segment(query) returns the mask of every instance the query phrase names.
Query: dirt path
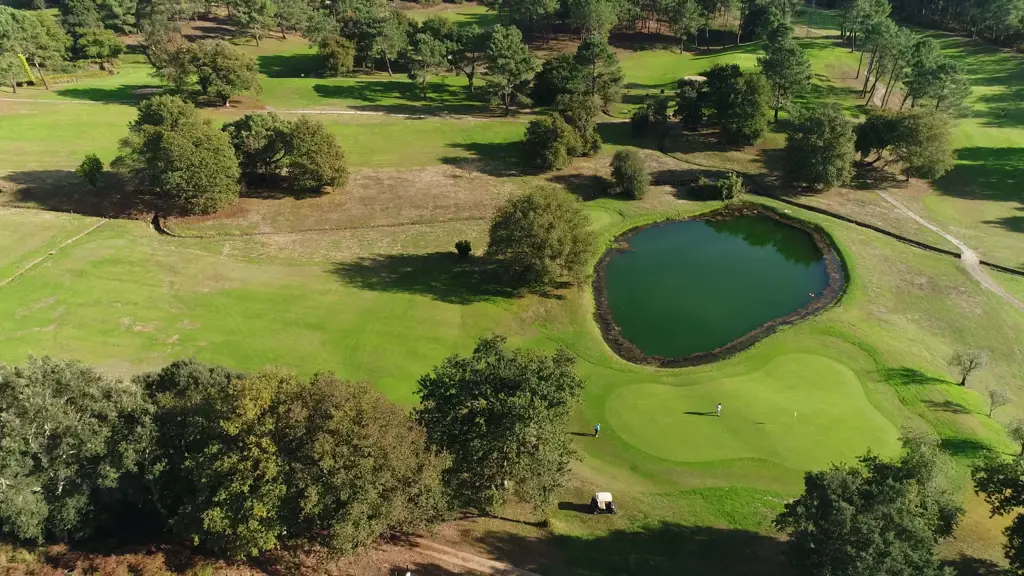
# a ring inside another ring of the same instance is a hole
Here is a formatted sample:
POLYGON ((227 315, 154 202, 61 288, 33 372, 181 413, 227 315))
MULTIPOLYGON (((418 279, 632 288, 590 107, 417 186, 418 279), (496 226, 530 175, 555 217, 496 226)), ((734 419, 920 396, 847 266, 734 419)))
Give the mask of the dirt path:
POLYGON ((56 254, 62 249, 88 234, 107 222, 107 220, 101 220, 83 232, 66 241, 53 250, 50 251, 33 261, 10 277, 0 281, 0 287, 5 286, 48 258, 56 254))
POLYGON ((977 254, 964 243, 923 218, 911 210, 907 206, 895 199, 885 192, 877 191, 879 195, 908 216, 941 236, 956 246, 961 252, 960 262, 970 275, 981 284, 999 295, 1005 300, 1018 309, 1024 312, 1024 304, 1006 291, 996 281, 992 279, 982 267, 977 254))
POLYGON ((463 552, 420 538, 413 538, 417 550, 447 563, 457 565, 475 572, 498 576, 541 576, 536 573, 514 567, 505 563, 484 558, 463 552))

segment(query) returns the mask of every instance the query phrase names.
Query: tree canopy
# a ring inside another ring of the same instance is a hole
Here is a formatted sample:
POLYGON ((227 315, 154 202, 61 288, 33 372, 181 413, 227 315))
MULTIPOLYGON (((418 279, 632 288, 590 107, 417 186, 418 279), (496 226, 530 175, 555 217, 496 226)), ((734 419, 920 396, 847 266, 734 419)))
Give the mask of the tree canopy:
POLYGON ((493 99, 504 107, 509 114, 514 101, 526 102, 525 87, 536 71, 538 66, 537 61, 523 40, 521 32, 515 27, 494 26, 484 56, 487 73, 486 79, 493 99))
POLYGON ((795 120, 788 134, 784 151, 784 165, 785 175, 791 182, 821 190, 825 190, 849 182, 853 173, 854 149, 855 139, 851 123, 837 107, 824 106, 803 112, 795 120))
POLYGON ((810 86, 811 75, 810 62, 800 45, 793 38, 791 33, 771 36, 764 45, 765 57, 758 57, 758 64, 771 89, 774 118, 777 122, 779 110, 789 104, 793 97, 806 91, 810 86))
POLYGON ((541 188, 510 198, 495 212, 490 225, 487 255, 502 262, 509 280, 528 287, 546 288, 555 284, 560 277, 567 277, 578 281, 584 276, 587 263, 595 248, 595 237, 589 227, 590 221, 578 200, 562 191, 549 188, 541 188))
POLYGON ((260 92, 258 67, 254 59, 236 49, 227 42, 220 40, 200 40, 194 43, 183 44, 168 55, 168 60, 157 70, 161 77, 182 91, 197 84, 202 95, 217 98, 223 106, 228 106, 232 97, 245 91, 260 92))
POLYGON ((574 369, 575 359, 567 350, 561 350, 549 355, 530 350, 507 348, 504 336, 494 335, 480 339, 470 356, 452 355, 419 379, 417 390, 421 403, 414 411, 416 419, 426 429, 429 443, 451 455, 452 465, 445 473, 446 483, 457 506, 492 512, 510 497, 539 507, 549 504, 568 479, 569 465, 576 455, 566 430, 573 409, 579 403, 584 385, 574 369))

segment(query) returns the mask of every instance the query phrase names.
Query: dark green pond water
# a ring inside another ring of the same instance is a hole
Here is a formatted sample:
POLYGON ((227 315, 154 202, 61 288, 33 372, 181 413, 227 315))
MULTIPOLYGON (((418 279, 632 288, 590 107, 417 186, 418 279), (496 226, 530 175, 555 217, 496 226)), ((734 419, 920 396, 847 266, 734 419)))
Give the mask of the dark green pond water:
POLYGON ((626 239, 630 249, 613 253, 606 264, 604 280, 607 303, 612 317, 624 337, 648 355, 679 357, 712 350, 736 339, 764 323, 802 308, 828 286, 828 274, 823 256, 807 232, 762 215, 744 215, 716 221, 684 221, 661 224, 643 229, 626 239))

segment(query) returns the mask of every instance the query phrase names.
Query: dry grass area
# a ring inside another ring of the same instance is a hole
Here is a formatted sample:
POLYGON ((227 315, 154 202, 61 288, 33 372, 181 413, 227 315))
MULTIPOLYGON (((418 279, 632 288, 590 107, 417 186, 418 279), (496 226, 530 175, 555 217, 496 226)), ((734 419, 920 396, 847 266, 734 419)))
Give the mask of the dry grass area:
MULTIPOLYGON (((428 225, 438 223, 489 218, 495 207, 518 190, 515 180, 502 179, 448 165, 406 170, 388 169, 355 169, 345 188, 313 198, 296 198, 272 194, 262 197, 243 198, 228 210, 211 216, 170 220, 169 227, 180 234, 226 235, 282 233, 333 229, 337 230, 406 225, 428 225)), ((259 195, 258 190, 249 196, 259 195)))

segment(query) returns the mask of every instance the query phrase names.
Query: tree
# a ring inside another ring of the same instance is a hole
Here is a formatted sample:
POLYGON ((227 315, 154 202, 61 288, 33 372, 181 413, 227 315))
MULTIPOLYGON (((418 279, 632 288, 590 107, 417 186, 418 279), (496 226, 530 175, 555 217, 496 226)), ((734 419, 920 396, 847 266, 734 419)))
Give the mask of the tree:
POLYGON ((93 188, 97 188, 101 176, 104 169, 103 163, 97 155, 93 154, 88 154, 76 169, 76 173, 81 177, 93 188))
POLYGON ((24 79, 25 73, 20 61, 13 52, 4 52, 0 54, 0 85, 5 84, 9 85, 14 93, 17 93, 17 85, 18 81, 24 79))
POLYGON ((577 151, 583 148, 574 129, 565 122, 561 116, 544 116, 530 122, 527 127, 523 145, 524 160, 528 163, 543 171, 558 170, 566 167, 570 164, 572 156, 571 151, 577 151))
POLYGON ((60 22, 77 47, 78 40, 89 30, 103 28, 101 17, 97 4, 94 0, 62 0, 57 4, 60 11, 60 22))
POLYGON ((550 189, 540 189, 508 199, 496 212, 491 221, 487 254, 503 263, 507 277, 523 286, 541 288, 552 286, 563 275, 575 281, 581 280, 586 272, 586 265, 595 247, 594 235, 589 226, 589 220, 578 200, 558 190, 550 189))
POLYGON ((582 93, 585 89, 587 81, 584 71, 574 60, 573 55, 566 53, 559 53, 543 62, 539 72, 534 76, 531 97, 535 104, 541 106, 549 106, 553 104, 558 96, 564 94, 575 94, 582 93))
POLYGON ((909 71, 904 81, 905 93, 900 108, 904 107, 909 99, 912 107, 920 100, 933 91, 933 85, 935 78, 935 70, 942 56, 937 43, 932 38, 924 37, 918 37, 912 47, 909 62, 909 71))
POLYGON ((426 529, 446 514, 448 507, 441 478, 451 460, 428 447, 426 431, 410 417, 408 411, 389 400, 372 386, 341 381, 331 374, 318 373, 307 382, 300 382, 290 374, 269 371, 261 377, 279 380, 277 389, 286 391, 274 423, 277 449, 284 459, 285 496, 282 505, 282 524, 287 530, 286 537, 301 542, 320 544, 335 553, 348 553, 398 531, 407 532, 426 529))
POLYGON ((771 100, 771 90, 764 76, 759 73, 744 73, 735 87, 735 91, 729 95, 729 113, 721 116, 722 134, 726 141, 743 145, 752 145, 760 141, 768 131, 768 117, 771 100))
POLYGON ((948 466, 935 440, 912 435, 904 435, 902 456, 892 461, 885 461, 870 453, 860 458, 860 466, 833 465, 827 470, 804 473, 804 494, 788 504, 775 521, 776 526, 790 536, 786 554, 799 575, 815 575, 852 576, 870 574, 909 576, 942 574, 935 552, 937 542, 951 536, 963 512, 946 478, 948 466))
POLYGON ((738 36, 742 36, 750 40, 760 39, 765 37, 781 23, 786 22, 781 13, 770 3, 763 0, 743 0, 741 5, 742 17, 739 25, 738 36))
POLYGON ((695 37, 701 22, 701 9, 696 0, 668 0, 666 7, 669 30, 679 38, 681 54, 685 48, 687 38, 695 37))
POLYGON ((270 0, 228 0, 232 10, 232 18, 238 28, 253 38, 258 47, 261 39, 266 36, 271 28, 275 26, 276 22, 274 18, 276 10, 276 4, 270 0))
POLYGON ((349 40, 336 35, 330 35, 321 40, 318 46, 318 51, 324 60, 324 68, 326 75, 334 77, 340 77, 352 72, 356 53, 355 44, 349 40))
POLYGON ((243 179, 252 184, 266 183, 276 176, 280 176, 284 173, 285 162, 291 147, 291 124, 272 112, 269 113, 250 113, 236 120, 224 124, 222 130, 228 135, 236 156, 243 179))
POLYGON ((884 153, 891 150, 892 146, 896 143, 902 129, 903 121, 903 115, 882 109, 870 111, 864 121, 857 126, 856 131, 855 148, 863 161, 873 164, 882 158, 884 153), (876 155, 876 159, 867 161, 872 154, 876 155))
POLYGON ((100 64, 101 70, 113 65, 125 50, 125 46, 112 31, 105 29, 88 29, 78 41, 78 50, 81 56, 100 64))
POLYGON ((375 39, 376 51, 384 59, 389 76, 392 76, 391 62, 397 58, 407 47, 409 43, 409 30, 411 25, 404 13, 397 10, 390 10, 386 14, 381 27, 380 33, 375 39))
POLYGON ((649 187, 650 179, 646 169, 645 161, 638 151, 630 148, 617 150, 613 156, 610 166, 616 192, 624 194, 633 199, 642 199, 649 187))
POLYGON ((593 36, 606 37, 609 31, 615 26, 617 19, 616 5, 611 0, 569 0, 568 5, 570 23, 580 31, 580 37, 581 41, 593 36))
POLYGON ((527 101, 521 86, 532 78, 538 67, 537 61, 523 41, 521 32, 515 26, 505 27, 498 25, 492 29, 490 41, 487 46, 485 57, 488 83, 494 100, 505 106, 506 114, 510 114, 511 105, 514 99, 523 102, 527 101))
POLYGON ((569 465, 576 455, 566 430, 573 409, 580 401, 584 383, 574 371, 575 358, 564 348, 550 355, 522 349, 507 349, 504 336, 493 335, 479 340, 471 356, 452 355, 419 379, 417 389, 421 404, 414 411, 416 419, 426 429, 429 444, 452 455, 452 466, 446 472, 446 483, 457 506, 492 512, 510 496, 538 507, 548 504, 568 480, 569 465))
POLYGON ((1021 446, 1021 450, 1020 455, 1024 455, 1024 420, 1017 419, 1010 424, 1007 430, 1008 434, 1013 441, 1021 446))
POLYGON ((419 33, 414 38, 410 45, 408 54, 410 62, 410 70, 409 75, 410 79, 421 83, 423 99, 427 99, 427 82, 431 74, 438 74, 444 71, 448 65, 446 58, 447 50, 445 43, 427 34, 419 33))
POLYGON ((38 11, 15 10, 6 6, 0 6, 0 53, 22 54, 32 65, 48 90, 49 86, 42 68, 55 65, 65 60, 71 39, 49 14, 38 11))
POLYGON ((489 34, 475 25, 455 27, 454 39, 450 50, 451 63, 457 73, 466 76, 470 94, 474 94, 474 81, 478 72, 478 66, 483 63, 488 44, 489 34))
MULTIPOLYGON (((1004 554, 1013 573, 1018 574, 1024 572, 1024 515, 1017 513, 1024 504, 1024 458, 1020 457, 1009 459, 1001 457, 993 453, 989 453, 972 467, 972 477, 976 493, 982 495, 990 507, 992 516, 1013 516, 1012 522, 1002 531, 1007 538, 1003 545, 1004 554)), ((1022 447, 1022 454, 1024 454, 1024 422, 1016 421, 1011 427, 1011 434, 1022 447)))
POLYGON ((218 98, 224 106, 228 106, 231 97, 245 91, 260 92, 258 65, 251 57, 237 50, 228 43, 220 40, 200 40, 194 43, 185 44, 176 49, 158 71, 162 78, 181 89, 197 83, 203 96, 212 96, 218 98))
POLYGON ((289 139, 289 149, 286 159, 287 172, 292 184, 296 189, 320 192, 324 187, 339 188, 344 186, 348 176, 347 162, 345 154, 335 138, 321 122, 313 120, 306 116, 301 116, 291 124, 289 139))
POLYGON ((605 38, 592 36, 582 42, 575 53, 574 60, 584 71, 587 92, 590 96, 599 97, 606 106, 613 102, 618 101, 624 76, 616 56, 605 38))
POLYGON ((962 350, 954 352, 949 361, 949 365, 960 378, 959 386, 966 386, 968 377, 973 373, 984 366, 986 362, 986 357, 983 352, 975 350, 962 350))
POLYGON ((779 111, 782 107, 787 106, 794 96, 802 93, 809 89, 812 75, 809 60, 803 50, 790 35, 777 38, 770 38, 764 46, 765 56, 758 59, 758 65, 771 88, 772 98, 772 107, 774 111, 774 120, 777 121, 779 111))
POLYGON ((579 145, 566 150, 570 156, 590 156, 599 152, 602 144, 602 140, 596 129, 596 121, 599 111, 597 103, 593 98, 580 94, 573 95, 563 94, 556 99, 554 109, 575 132, 577 137, 574 143, 579 145))
POLYGON ((704 122, 707 114, 706 109, 711 96, 706 81, 685 78, 678 80, 676 96, 676 108, 672 115, 679 118, 684 127, 690 130, 697 130, 704 122))
POLYGON ((1012 403, 1014 399, 1006 390, 995 388, 990 388, 987 392, 990 406, 989 407, 988 416, 991 417, 994 411, 999 408, 1008 405, 1012 403))
POLYGON ((944 113, 927 110, 915 110, 899 115, 899 128, 895 135, 892 149, 894 158, 902 164, 909 180, 911 176, 933 179, 937 179, 951 169, 955 163, 952 139, 952 122, 944 113))
POLYGON ((274 16, 275 22, 279 29, 283 40, 287 38, 286 30, 290 29, 294 31, 302 31, 313 14, 312 8, 307 0, 275 0, 275 7, 274 16))
POLYGON ((631 117, 631 126, 634 137, 647 137, 653 135, 658 138, 659 144, 663 142, 666 135, 668 120, 668 98, 660 97, 648 102, 636 109, 631 117))
POLYGON ((228 135, 213 127, 209 120, 201 119, 195 109, 173 96, 157 96, 140 104, 138 120, 131 126, 132 132, 119 143, 120 154, 111 164, 112 170, 119 175, 127 191, 135 196, 141 205, 152 210, 158 215, 183 215, 210 214, 227 206, 239 196, 239 168, 228 135), (148 123, 159 119, 160 124, 148 123))
POLYGON ((934 83, 927 95, 935 99, 935 110, 957 111, 972 91, 963 67, 960 63, 947 58, 942 59, 935 70, 935 78, 934 83))
POLYGON ((798 116, 788 136, 784 151, 785 173, 788 179, 797 184, 825 190, 848 182, 852 176, 855 137, 850 123, 839 109, 833 106, 815 108, 798 116))
POLYGON ((138 387, 104 377, 95 370, 76 361, 31 357, 23 367, 0 364, 0 472, 4 486, 0 493, 0 532, 9 537, 37 541, 85 537, 100 529, 101 517, 113 503, 100 500, 102 492, 116 487, 120 476, 138 469, 140 453, 146 450, 149 410, 138 387))

